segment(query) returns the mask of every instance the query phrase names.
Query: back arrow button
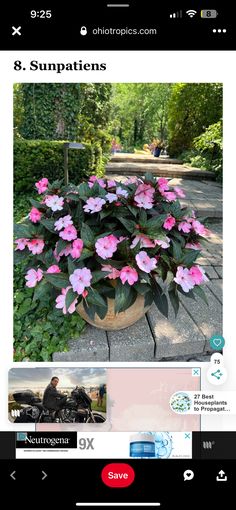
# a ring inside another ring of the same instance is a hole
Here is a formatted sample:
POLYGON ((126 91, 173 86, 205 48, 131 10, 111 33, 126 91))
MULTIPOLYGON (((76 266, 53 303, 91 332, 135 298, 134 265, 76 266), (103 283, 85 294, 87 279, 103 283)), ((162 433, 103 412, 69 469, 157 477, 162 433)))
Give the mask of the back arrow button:
POLYGON ((16 478, 15 477, 16 471, 13 471, 10 475, 10 476, 15 482, 16 478))

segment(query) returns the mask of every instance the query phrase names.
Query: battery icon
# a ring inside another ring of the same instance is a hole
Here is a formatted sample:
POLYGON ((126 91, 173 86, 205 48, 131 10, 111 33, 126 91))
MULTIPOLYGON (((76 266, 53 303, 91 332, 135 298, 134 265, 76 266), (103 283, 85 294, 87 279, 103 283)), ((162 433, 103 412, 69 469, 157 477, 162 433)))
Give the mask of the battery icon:
POLYGON ((216 18, 218 14, 218 12, 214 9, 207 9, 209 10, 205 9, 207 10, 201 10, 201 18, 209 18, 207 19, 216 18))

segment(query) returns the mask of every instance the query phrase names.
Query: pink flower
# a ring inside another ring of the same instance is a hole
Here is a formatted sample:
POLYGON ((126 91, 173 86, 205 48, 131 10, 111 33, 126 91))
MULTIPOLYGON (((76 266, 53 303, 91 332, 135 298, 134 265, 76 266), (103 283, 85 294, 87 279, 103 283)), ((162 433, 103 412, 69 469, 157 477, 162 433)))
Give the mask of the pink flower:
POLYGON ((122 187, 118 186, 116 189, 116 194, 120 197, 128 198, 128 191, 123 189, 122 187))
POLYGON ((26 282, 26 286, 30 288, 32 288, 36 286, 38 282, 42 280, 43 276, 43 271, 40 269, 36 270, 34 269, 30 269, 29 271, 28 269, 26 276, 25 275, 26 282))
POLYGON ((48 188, 48 182, 49 182, 47 178, 42 178, 40 181, 36 182, 36 184, 35 185, 38 191, 38 194, 41 194, 45 192, 48 188))
POLYGON ((19 238, 14 241, 17 245, 15 249, 16 250, 18 250, 23 251, 26 247, 28 244, 29 239, 23 238, 19 238))
POLYGON ((151 185, 147 184, 140 184, 137 188, 137 189, 134 196, 134 200, 137 207, 141 207, 145 209, 151 209, 153 205, 154 196, 155 190, 151 185))
POLYGON ((60 230, 69 226, 73 224, 73 223, 72 219, 70 215, 66 215, 66 216, 60 218, 55 222, 54 226, 56 231, 60 231, 60 230))
POLYGON ((120 278, 122 282, 122 284, 125 284, 126 280, 129 284, 129 285, 133 285, 134 283, 138 281, 138 274, 136 270, 130 266, 127 266, 123 267, 120 273, 120 278))
POLYGON ((192 221, 192 226, 196 234, 197 234, 204 237, 205 236, 209 235, 209 230, 205 228, 205 226, 197 220, 193 220, 195 221, 192 221))
POLYGON ((83 249, 83 243, 82 239, 78 239, 80 238, 76 239, 75 239, 72 244, 71 254, 72 258, 79 258, 83 249))
POLYGON ((181 222, 180 222, 178 226, 178 230, 181 231, 181 229, 184 233, 188 233, 190 232, 192 227, 190 223, 183 221, 181 222))
POLYGON ((185 198, 186 196, 184 192, 181 188, 177 187, 174 187, 175 194, 180 198, 185 198))
POLYGON ((114 193, 108 193, 107 192, 106 197, 109 203, 111 203, 115 201, 117 201, 118 198, 116 194, 114 193))
POLYGON ((162 247, 160 248, 167 249, 170 247, 170 238, 168 237, 166 237, 166 240, 155 240, 155 245, 158 245, 162 247))
POLYGON ((85 289, 82 293, 82 297, 85 299, 87 297, 88 293, 87 289, 86 291, 85 289))
POLYGON ((73 291, 78 293, 80 295, 84 292, 85 288, 85 287, 89 287, 92 279, 92 274, 90 270, 84 267, 85 268, 77 269, 71 274, 69 278, 70 282, 72 285, 73 291))
POLYGON ((142 179, 138 178, 135 175, 134 177, 130 177, 124 181, 125 186, 126 185, 130 184, 134 184, 143 183, 142 179))
POLYGON ((182 287, 183 291, 187 293, 193 288, 195 284, 193 279, 188 269, 181 266, 178 266, 176 275, 174 279, 174 281, 182 287))
POLYGON ((161 192, 168 191, 169 189, 168 180, 164 178, 159 178, 157 183, 159 191, 161 192))
POLYGON ((116 183, 117 185, 116 181, 112 180, 108 180, 107 183, 107 187, 109 188, 116 187, 116 183))
POLYGON ((77 232, 76 228, 72 225, 67 226, 64 230, 60 232, 59 236, 64 240, 71 241, 77 238, 77 232))
POLYGON ((111 234, 111 235, 98 239, 95 244, 96 251, 99 256, 104 259, 111 258, 117 249, 118 240, 115 236, 111 234))
POLYGON ((46 205, 50 208, 53 212, 62 210, 64 205, 64 201, 63 197, 60 197, 56 195, 50 195, 52 196, 48 196, 45 200, 46 205))
POLYGON ((196 285, 199 285, 205 282, 209 281, 206 275, 204 270, 199 266, 192 266, 189 271, 189 273, 191 276, 193 280, 196 285))
POLYGON ((155 247, 155 242, 150 239, 149 237, 144 234, 139 234, 137 235, 136 235, 132 242, 132 243, 130 246, 130 248, 134 248, 138 243, 140 240, 140 247, 143 248, 150 248, 155 247))
POLYGON ((28 247, 31 252, 35 255, 37 254, 41 254, 43 252, 44 244, 45 244, 43 240, 39 239, 33 239, 28 242, 28 247))
POLYGON ((176 222, 175 218, 173 216, 169 215, 166 219, 163 225, 165 229, 169 230, 170 231, 174 226, 176 222))
POLYGON ((93 175, 89 178, 89 182, 88 183, 90 188, 92 188, 95 182, 99 182, 97 183, 103 188, 107 187, 106 186, 106 185, 103 179, 99 178, 95 175, 93 175))
POLYGON ((104 271, 108 272, 109 270, 109 274, 104 277, 110 279, 115 279, 119 277, 120 275, 120 271, 113 267, 114 266, 108 265, 103 265, 101 270, 104 271))
POLYGON ((147 273, 149 273, 156 268, 157 264, 157 260, 154 258, 150 258, 147 253, 148 252, 142 251, 140 251, 139 254, 137 254, 135 258, 138 266, 140 269, 147 273))
POLYGON ((83 207, 84 211, 92 214, 101 211, 104 204, 106 203, 105 200, 98 197, 96 198, 90 197, 86 202, 86 203, 83 207))
POLYGON ((59 262, 61 257, 57 254, 57 247, 58 243, 56 243, 55 250, 54 248, 53 254, 56 261, 59 262))
POLYGON ((67 292, 73 287, 69 286, 67 288, 63 288, 62 290, 62 294, 57 297, 56 300, 56 308, 61 309, 63 310, 63 314, 66 314, 68 310, 68 312, 71 314, 75 312, 77 303, 77 298, 72 302, 67 311, 66 307, 66 298, 67 292))
POLYGON ((30 212, 29 215, 30 220, 34 223, 38 223, 36 222, 40 221, 42 214, 37 208, 33 207, 30 212))
POLYGON ((56 273, 60 273, 61 271, 61 270, 58 265, 51 265, 47 270, 46 272, 49 273, 53 274, 56 273))
POLYGON ((161 192, 161 194, 168 202, 175 201, 176 199, 176 194, 173 192, 167 192, 163 191, 165 192, 161 192))
POLYGON ((198 242, 188 242, 187 244, 186 242, 185 248, 196 250, 200 250, 201 248, 201 244, 198 242))

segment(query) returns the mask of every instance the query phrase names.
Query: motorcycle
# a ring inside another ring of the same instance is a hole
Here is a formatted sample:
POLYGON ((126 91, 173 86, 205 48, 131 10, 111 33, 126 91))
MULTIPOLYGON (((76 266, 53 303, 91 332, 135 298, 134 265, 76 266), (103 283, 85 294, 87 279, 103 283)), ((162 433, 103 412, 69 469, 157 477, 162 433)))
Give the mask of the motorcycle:
POLYGON ((98 412, 92 410, 91 403, 92 405, 92 400, 86 392, 84 388, 76 386, 71 392, 71 396, 66 398, 65 402, 62 403, 60 408, 54 411, 46 408, 42 405, 42 400, 38 397, 30 390, 19 392, 13 394, 14 400, 19 404, 27 406, 20 410, 20 415, 15 418, 14 423, 102 423, 106 421, 106 418, 98 412))

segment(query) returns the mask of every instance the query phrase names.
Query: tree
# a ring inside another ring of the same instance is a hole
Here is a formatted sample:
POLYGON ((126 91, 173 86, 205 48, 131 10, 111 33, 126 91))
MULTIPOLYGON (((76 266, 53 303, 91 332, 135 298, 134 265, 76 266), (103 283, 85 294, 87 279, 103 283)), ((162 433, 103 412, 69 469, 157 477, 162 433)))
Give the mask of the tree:
POLYGON ((167 106, 171 88, 171 84, 133 83, 119 83, 113 85, 111 121, 110 129, 113 135, 118 136, 125 150, 133 150, 134 147, 142 147, 144 143, 150 143, 153 137, 158 137, 165 140, 167 133, 166 129, 167 125, 167 106))
POLYGON ((75 139, 77 131, 77 116, 79 112, 80 104, 80 84, 74 84, 56 83, 52 84, 30 83, 30 84, 21 84, 23 113, 21 122, 19 126, 19 132, 24 138, 33 139, 51 139, 55 140, 66 139, 75 139))
POLYGON ((205 131, 208 126, 219 121, 222 116, 222 84, 218 83, 178 83, 173 85, 168 107, 168 113, 169 151, 171 156, 178 156, 184 151, 192 147, 193 139, 205 131))

